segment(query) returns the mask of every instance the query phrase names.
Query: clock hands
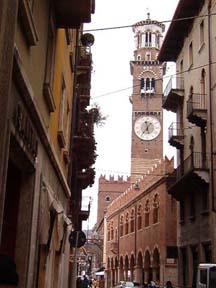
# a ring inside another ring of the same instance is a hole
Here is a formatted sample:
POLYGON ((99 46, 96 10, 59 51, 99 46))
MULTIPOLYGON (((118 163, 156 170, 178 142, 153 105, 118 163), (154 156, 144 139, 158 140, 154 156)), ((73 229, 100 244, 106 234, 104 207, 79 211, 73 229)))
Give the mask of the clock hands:
POLYGON ((152 126, 152 123, 147 121, 143 122, 145 123, 145 127, 142 133, 142 135, 145 134, 146 131, 148 135, 149 134, 152 132, 148 129, 152 126))

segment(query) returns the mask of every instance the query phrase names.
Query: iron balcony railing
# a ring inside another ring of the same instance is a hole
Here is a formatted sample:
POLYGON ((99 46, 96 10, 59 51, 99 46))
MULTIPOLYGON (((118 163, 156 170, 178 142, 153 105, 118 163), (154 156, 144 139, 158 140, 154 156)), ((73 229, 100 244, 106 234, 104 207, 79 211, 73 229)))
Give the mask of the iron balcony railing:
POLYGON ((209 154, 200 152, 192 152, 183 162, 182 164, 177 167, 174 173, 176 178, 176 182, 177 182, 185 175, 193 171, 197 170, 207 170, 209 169, 208 165, 209 161, 209 154))
POLYGON ((187 102, 187 115, 189 115, 195 110, 197 110, 202 111, 207 109, 206 100, 206 95, 204 94, 193 93, 189 95, 189 98, 187 102))
POLYGON ((184 87, 184 81, 183 77, 171 77, 169 80, 163 93, 164 97, 167 97, 172 89, 182 89, 183 91, 184 87))
POLYGON ((184 136, 183 132, 183 128, 181 128, 181 126, 180 122, 174 122, 169 126, 168 131, 168 135, 169 139, 168 137, 169 141, 172 137, 182 137, 184 136))

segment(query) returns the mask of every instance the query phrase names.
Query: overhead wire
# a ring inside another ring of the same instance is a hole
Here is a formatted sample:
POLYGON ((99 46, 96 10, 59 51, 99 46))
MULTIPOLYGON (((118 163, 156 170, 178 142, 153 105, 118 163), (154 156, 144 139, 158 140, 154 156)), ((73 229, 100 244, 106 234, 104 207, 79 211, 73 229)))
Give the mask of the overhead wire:
MULTIPOLYGON (((216 64, 216 61, 214 61, 209 64, 209 63, 201 65, 196 67, 192 67, 186 70, 174 73, 174 74, 169 75, 159 78, 155 79, 155 81, 161 81, 167 78, 171 78, 172 77, 181 75, 185 73, 206 67, 210 65, 212 65, 216 64)), ((140 86, 140 82, 139 84, 124 88, 113 91, 108 92, 91 98, 92 100, 106 96, 113 94, 114 94, 125 91, 125 90, 134 89, 132 88, 140 86)), ((157 94, 154 94, 154 95, 158 95, 157 94)), ((159 95, 161 95, 162 94, 158 94, 159 95)))
MULTIPOLYGON (((124 25, 118 26, 106 27, 102 28, 98 28, 84 29, 83 32, 95 32, 99 31, 114 30, 119 29, 130 28, 134 26, 139 26, 143 26, 142 20, 137 23, 135 24, 124 25), (140 25, 138 23, 140 22, 140 25)), ((208 14, 193 16, 178 18, 170 20, 156 21, 161 24, 167 23, 178 22, 183 21, 192 20, 205 17, 212 16, 216 15, 216 13, 210 13, 212 14, 208 14)), ((150 21, 152 20, 150 19, 149 19, 150 21)))

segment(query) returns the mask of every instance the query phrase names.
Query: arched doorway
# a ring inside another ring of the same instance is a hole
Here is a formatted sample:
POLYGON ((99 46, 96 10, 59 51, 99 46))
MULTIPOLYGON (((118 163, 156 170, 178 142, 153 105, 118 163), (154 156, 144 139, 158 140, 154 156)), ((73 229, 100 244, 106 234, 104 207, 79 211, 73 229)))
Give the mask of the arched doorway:
POLYGON ((135 261, 134 255, 132 253, 130 260, 130 274, 129 272, 130 276, 130 280, 133 281, 134 279, 134 275, 135 261))
POLYGON ((145 253, 144 260, 144 282, 147 283, 148 283, 148 281, 153 279, 152 274, 150 253, 148 249, 145 253))
POLYGON ((128 278, 129 264, 129 260, 127 255, 126 254, 125 261, 125 267, 124 276, 124 280, 128 280, 130 278, 128 278))
POLYGON ((119 263, 119 275, 118 280, 120 281, 124 280, 124 267, 123 262, 123 258, 121 255, 119 263))
POLYGON ((159 252, 157 248, 155 248, 153 254, 153 280, 156 282, 160 282, 160 257, 159 252))
POLYGON ((118 260, 116 256, 115 261, 114 270, 115 278, 114 276, 115 286, 118 282, 118 260))
POLYGON ((135 277, 135 281, 141 284, 141 286, 144 282, 144 278, 143 263, 143 257, 141 252, 139 252, 137 258, 137 263, 135 277))

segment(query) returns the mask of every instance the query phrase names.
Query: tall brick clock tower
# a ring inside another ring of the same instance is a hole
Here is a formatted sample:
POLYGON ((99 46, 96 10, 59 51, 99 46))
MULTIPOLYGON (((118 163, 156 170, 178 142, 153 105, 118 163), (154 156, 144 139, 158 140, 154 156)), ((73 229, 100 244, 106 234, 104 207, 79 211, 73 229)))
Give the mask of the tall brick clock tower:
POLYGON ((132 106, 132 136, 131 159, 131 182, 133 183, 144 174, 156 163, 163 157, 163 123, 162 100, 162 64, 156 59, 162 42, 162 34, 165 28, 165 25, 150 19, 150 14, 148 13, 148 18, 133 25, 133 29, 135 42, 134 60, 130 62, 131 72, 133 79, 133 93, 131 98, 132 106))

